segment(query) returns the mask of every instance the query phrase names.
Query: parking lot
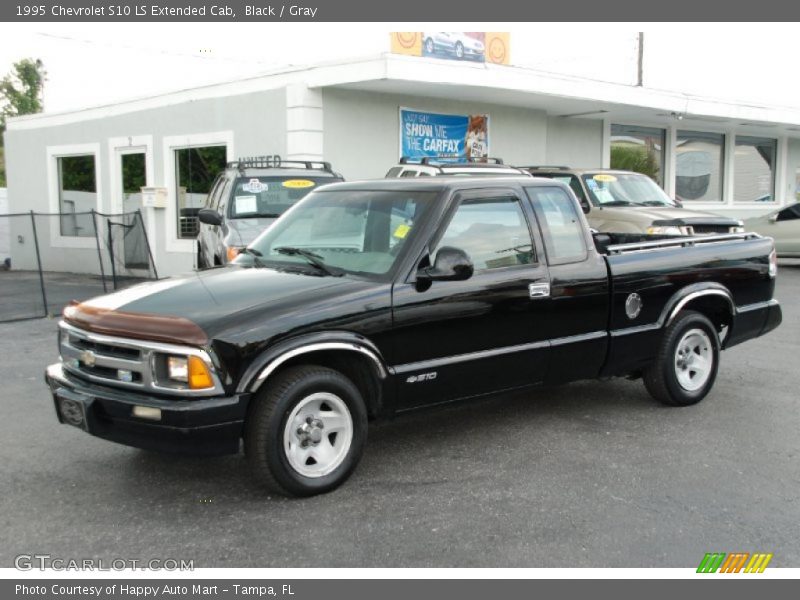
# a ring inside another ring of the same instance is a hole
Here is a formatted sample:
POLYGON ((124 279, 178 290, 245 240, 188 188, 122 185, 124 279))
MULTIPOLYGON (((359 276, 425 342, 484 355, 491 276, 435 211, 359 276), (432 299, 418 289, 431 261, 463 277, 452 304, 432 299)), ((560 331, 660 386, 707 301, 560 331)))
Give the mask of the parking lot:
POLYGON ((783 261, 779 271, 777 295, 784 310, 784 324, 773 333, 724 352, 717 383, 710 396, 697 406, 679 409, 656 405, 638 381, 582 382, 552 389, 541 389, 408 415, 372 427, 365 457, 352 479, 334 493, 302 501, 270 496, 252 484, 242 455, 208 459, 155 454, 109 443, 58 423, 41 373, 57 357, 55 320, 38 320, 0 325, 0 382, 2 386, 0 522, 5 542, 0 549, 0 565, 9 567, 17 554, 44 553, 64 558, 193 559, 196 567, 502 567, 696 567, 706 552, 774 552, 771 566, 800 567, 800 409, 800 261, 783 261))

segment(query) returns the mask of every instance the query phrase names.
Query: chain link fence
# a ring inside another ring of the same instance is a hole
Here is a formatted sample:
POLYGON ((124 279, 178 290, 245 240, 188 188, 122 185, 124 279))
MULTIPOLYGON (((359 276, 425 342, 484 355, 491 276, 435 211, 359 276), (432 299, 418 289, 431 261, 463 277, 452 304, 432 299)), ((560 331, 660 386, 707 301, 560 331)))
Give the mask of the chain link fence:
POLYGON ((0 257, 4 261, 0 265, 0 323, 58 315, 71 300, 80 301, 145 281, 158 279, 141 211, 115 214, 107 214, 94 211, 78 213, 38 213, 32 212, 0 215, 0 221, 4 222, 8 237, 8 257, 0 257))

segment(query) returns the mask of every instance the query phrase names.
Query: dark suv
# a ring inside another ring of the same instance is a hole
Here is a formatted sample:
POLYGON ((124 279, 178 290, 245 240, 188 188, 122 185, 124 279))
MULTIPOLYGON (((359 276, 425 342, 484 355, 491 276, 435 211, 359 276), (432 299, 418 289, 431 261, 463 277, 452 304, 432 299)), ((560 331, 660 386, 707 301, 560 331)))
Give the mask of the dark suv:
POLYGON ((329 162, 309 161, 286 161, 277 156, 243 158, 228 164, 226 170, 219 175, 214 183, 204 206, 198 213, 200 223, 197 241, 197 267, 202 268, 227 264, 278 217, 296 202, 321 185, 344 181, 343 177, 334 171, 329 162))

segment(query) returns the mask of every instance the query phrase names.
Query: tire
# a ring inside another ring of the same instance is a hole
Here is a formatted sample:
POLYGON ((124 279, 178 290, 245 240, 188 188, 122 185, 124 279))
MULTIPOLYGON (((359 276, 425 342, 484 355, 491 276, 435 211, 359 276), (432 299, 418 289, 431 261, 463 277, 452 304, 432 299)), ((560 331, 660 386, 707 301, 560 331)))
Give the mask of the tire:
POLYGON ((425 51, 427 55, 432 55, 435 53, 435 49, 433 41, 431 38, 427 38, 424 43, 425 47, 425 51))
POLYGON ((673 406, 687 406, 698 403, 707 395, 714 385, 718 369, 720 353, 720 344, 717 332, 713 324, 703 315, 694 311, 682 311, 666 329, 660 344, 656 358, 644 373, 644 382, 647 390, 655 399, 666 405, 673 406))
POLYGON ((330 491, 342 484, 354 471, 362 455, 367 436, 367 414, 364 402, 356 386, 346 377, 337 371, 328 368, 315 366, 297 366, 279 373, 253 401, 245 425, 244 448, 254 476, 259 483, 280 494, 291 496, 310 496, 330 491))
POLYGON ((464 55, 464 50, 463 46, 461 42, 457 42, 455 48, 455 56, 459 59, 463 59, 464 55))
POLYGON ((197 269, 200 270, 206 268, 205 260, 204 259, 202 249, 199 242, 197 244, 197 269))

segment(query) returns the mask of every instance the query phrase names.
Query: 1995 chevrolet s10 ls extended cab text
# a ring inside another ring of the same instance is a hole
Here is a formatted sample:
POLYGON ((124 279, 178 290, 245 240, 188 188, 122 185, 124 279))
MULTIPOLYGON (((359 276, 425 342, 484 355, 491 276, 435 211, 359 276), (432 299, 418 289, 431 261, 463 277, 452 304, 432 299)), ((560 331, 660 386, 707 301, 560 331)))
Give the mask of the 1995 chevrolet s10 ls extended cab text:
POLYGON ((641 376, 650 394, 667 405, 686 406, 704 399, 714 384, 722 349, 769 332, 781 323, 780 306, 772 299, 777 266, 772 240, 753 234, 662 238, 632 234, 592 234, 569 187, 549 179, 515 178, 484 179, 455 178, 403 179, 334 184, 319 188, 288 211, 229 265, 139 286, 67 307, 60 325, 60 362, 46 369, 59 420, 106 439, 143 448, 211 453, 238 453, 241 440, 256 477, 275 490, 294 495, 309 495, 336 488, 354 470, 364 449, 368 420, 423 406, 528 386, 611 376, 641 376))

